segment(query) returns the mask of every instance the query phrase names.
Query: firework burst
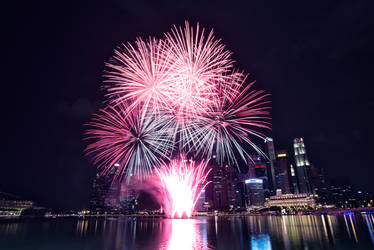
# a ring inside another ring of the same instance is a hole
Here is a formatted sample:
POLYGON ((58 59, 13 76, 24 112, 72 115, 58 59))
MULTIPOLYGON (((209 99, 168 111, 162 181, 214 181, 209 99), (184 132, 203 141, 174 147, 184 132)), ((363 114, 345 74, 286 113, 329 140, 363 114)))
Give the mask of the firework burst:
POLYGON ((264 91, 257 91, 252 89, 253 82, 243 89, 242 88, 246 78, 242 74, 234 73, 228 81, 220 88, 219 97, 212 111, 203 116, 200 116, 198 125, 191 137, 194 143, 195 154, 199 154, 210 159, 214 153, 217 157, 218 161, 221 165, 225 161, 238 166, 236 155, 239 155, 245 162, 249 155, 242 145, 249 145, 260 154, 265 155, 261 150, 250 138, 251 136, 258 137, 262 139, 266 137, 259 129, 270 129, 269 116, 269 110, 267 98, 270 94, 265 94, 264 91))
POLYGON ((102 109, 98 115, 97 113, 88 125, 90 127, 86 132, 86 139, 92 139, 96 140, 86 148, 87 154, 92 154, 94 158, 94 163, 98 165, 101 170, 103 175, 105 175, 115 168, 115 179, 121 178, 124 174, 127 176, 134 175, 141 179, 145 178, 149 174, 153 171, 153 167, 159 166, 163 163, 163 159, 169 159, 169 154, 172 150, 172 146, 169 139, 167 122, 159 117, 154 117, 147 114, 141 119, 141 112, 134 108, 129 109, 125 102, 114 107, 110 106, 106 109, 102 109))
POLYGON ((166 38, 166 43, 170 47, 170 51, 172 62, 170 63, 171 71, 171 76, 173 79, 175 109, 179 110, 179 112, 183 112, 197 114, 203 114, 213 105, 217 97, 217 82, 225 81, 225 73, 229 71, 232 67, 231 52, 225 49, 224 45, 220 44, 220 40, 215 39, 213 35, 213 30, 211 30, 206 38, 204 29, 200 30, 199 25, 197 25, 196 30, 189 26, 187 21, 184 28, 174 26, 171 32, 165 34, 166 38))
POLYGON ((147 41, 138 38, 134 46, 130 44, 123 45, 115 50, 114 55, 106 65, 110 70, 106 74, 107 79, 104 84, 108 91, 108 95, 114 103, 118 104, 124 101, 132 103, 129 109, 135 108, 139 106, 143 110, 147 111, 151 109, 157 112, 166 108, 170 109, 172 104, 170 97, 170 86, 173 82, 170 78, 170 57, 164 41, 151 38, 147 41))
POLYGON ((180 160, 174 160, 168 165, 164 165, 160 168, 155 170, 162 184, 161 190, 163 191, 163 208, 167 217, 176 218, 191 217, 193 211, 202 191, 209 182, 205 180, 210 171, 206 171, 207 162, 202 162, 196 165, 194 161, 188 161, 182 155, 180 160))
POLYGON ((150 38, 146 40, 138 38, 134 44, 123 45, 116 49, 112 58, 107 64, 108 68, 104 85, 110 101, 109 106, 95 115, 86 133, 88 139, 95 140, 87 148, 87 153, 93 155, 94 161, 101 169, 104 175, 115 169, 117 179, 130 174, 143 179, 156 168, 171 160, 171 156, 182 153, 206 159, 216 155, 220 163, 228 162, 237 165, 236 155, 239 155, 245 162, 248 155, 247 149, 251 147, 258 152, 263 154, 253 141, 251 137, 265 137, 261 130, 270 128, 267 94, 252 89, 253 83, 246 84, 244 74, 234 70, 230 52, 213 35, 213 31, 207 32, 198 25, 194 29, 186 22, 184 27, 173 27, 171 31, 164 34, 163 39, 150 38))

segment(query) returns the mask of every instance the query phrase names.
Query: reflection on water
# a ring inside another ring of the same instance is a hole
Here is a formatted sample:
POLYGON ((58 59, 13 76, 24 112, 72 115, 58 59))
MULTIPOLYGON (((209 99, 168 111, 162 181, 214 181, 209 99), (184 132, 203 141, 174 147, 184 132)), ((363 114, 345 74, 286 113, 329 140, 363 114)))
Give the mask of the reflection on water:
POLYGON ((260 234, 258 235, 251 235, 251 249, 256 250, 270 250, 272 249, 271 245, 270 236, 267 234, 260 234))
POLYGON ((328 215, 316 216, 257 216, 235 217, 197 217, 193 219, 171 219, 144 217, 128 217, 114 218, 88 217, 84 219, 70 219, 36 220, 0 223, 0 249, 12 249, 16 250, 33 249, 71 249, 100 250, 147 249, 185 250, 196 249, 262 249, 266 250, 281 249, 374 249, 374 219, 373 214, 356 215, 352 214, 346 214, 337 216, 328 215))
MULTIPOLYGON (((207 238, 202 236, 200 231, 197 225, 197 221, 195 220, 175 219, 165 225, 171 227, 171 231, 167 231, 163 234, 167 242, 167 250, 185 250, 198 249, 202 247, 207 249, 207 238), (202 241, 203 238, 206 241, 202 241)), ((163 249, 163 247, 160 248, 163 249)))
POLYGON ((374 228, 373 223, 374 225, 374 219, 373 214, 368 215, 366 214, 363 216, 365 217, 365 221, 367 225, 369 232, 371 240, 373 244, 374 247, 374 228))

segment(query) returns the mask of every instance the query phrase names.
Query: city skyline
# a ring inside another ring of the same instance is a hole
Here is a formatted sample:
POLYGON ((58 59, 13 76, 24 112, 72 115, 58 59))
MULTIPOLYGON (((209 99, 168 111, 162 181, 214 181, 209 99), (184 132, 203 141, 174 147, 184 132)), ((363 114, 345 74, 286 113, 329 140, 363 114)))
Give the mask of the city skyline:
MULTIPOLYGON (((218 2, 214 8, 226 18, 219 17, 209 11, 211 5, 199 4, 197 8, 189 5, 172 6, 166 1, 156 7, 144 2, 129 4, 93 2, 89 5, 76 3, 73 8, 69 5, 52 5, 22 4, 24 8, 15 15, 9 14, 12 21, 6 28, 6 58, 5 93, 13 93, 5 96, 5 130, 4 143, 6 147, 3 170, 0 179, 0 190, 38 201, 45 206, 56 208, 87 207, 95 169, 90 160, 84 158, 82 151, 85 145, 82 125, 88 122, 93 111, 102 106, 103 93, 99 89, 105 61, 111 56, 113 49, 123 41, 134 41, 138 34, 144 37, 162 32, 173 24, 180 25, 187 19, 194 24, 198 22, 205 27, 214 29, 233 53, 241 69, 250 73, 249 80, 257 80, 256 85, 272 94, 273 131, 267 135, 274 139, 276 149, 287 149, 291 155, 293 137, 302 137, 308 142, 307 151, 316 167, 325 169, 327 176, 373 191, 373 187, 367 177, 374 175, 370 157, 370 141, 372 118, 369 114, 373 106, 370 90, 370 59, 373 54, 371 43, 373 36, 369 31, 371 14, 365 3, 336 3, 326 4, 317 1, 306 7, 296 3, 293 9, 275 4, 269 8, 258 3, 227 6, 224 2, 218 2), (27 66, 21 68, 23 77, 18 77, 20 69, 20 59, 25 59, 27 66), (240 13, 232 18, 231 12, 240 13)), ((12 10, 19 6, 8 6, 12 10)))
MULTIPOLYGON (((336 206, 337 208, 366 206, 365 199, 371 199, 372 195, 365 190, 355 189, 348 183, 336 186, 331 184, 323 169, 314 166, 307 156, 306 144, 303 138, 293 138, 293 151, 290 155, 287 150, 274 148, 273 138, 266 138, 264 142, 268 148, 268 152, 274 156, 250 155, 248 161, 248 166, 245 170, 240 172, 236 165, 221 164, 212 158, 208 167, 212 170, 207 176, 210 183, 203 191, 196 207, 196 212, 205 212, 220 211, 233 213, 254 210, 266 211, 267 208, 275 206, 284 206, 288 212, 312 209, 315 210, 317 206, 336 206), (274 183, 271 179, 272 168, 275 174, 274 183)), ((113 188, 117 189, 119 185, 110 186, 110 176, 97 175, 93 182, 92 197, 90 201, 90 211, 94 214, 110 213, 114 211, 125 213, 134 213, 144 210, 153 210, 157 208, 161 209, 161 205, 153 198, 152 192, 130 185, 125 188, 131 195, 117 195, 117 201, 113 204, 106 202, 112 198, 113 188), (154 201, 147 206, 143 195, 154 201), (98 190, 97 183, 103 183, 98 190), (133 204, 130 209, 127 204, 133 204), (142 193, 143 198, 139 198, 142 193), (139 209, 137 205, 143 208, 139 209)))

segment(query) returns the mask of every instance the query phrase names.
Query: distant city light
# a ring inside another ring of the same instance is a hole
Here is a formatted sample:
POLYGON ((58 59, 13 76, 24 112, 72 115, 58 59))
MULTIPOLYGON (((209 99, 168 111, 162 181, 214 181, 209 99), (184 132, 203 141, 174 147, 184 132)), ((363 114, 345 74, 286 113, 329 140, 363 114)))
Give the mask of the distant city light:
POLYGON ((280 153, 282 154, 278 154, 277 157, 280 158, 285 157, 288 155, 285 153, 280 153))
POLYGON ((263 181, 264 180, 257 178, 251 178, 253 179, 249 179, 245 180, 245 184, 246 184, 261 183, 262 185, 263 181))
POLYGON ((258 169, 256 168, 261 168, 265 169, 267 167, 265 165, 261 165, 260 167, 260 165, 256 165, 255 168, 258 169))
POLYGON ((269 141, 272 142, 274 140, 272 138, 269 137, 265 138, 264 143, 265 141, 265 143, 269 141))

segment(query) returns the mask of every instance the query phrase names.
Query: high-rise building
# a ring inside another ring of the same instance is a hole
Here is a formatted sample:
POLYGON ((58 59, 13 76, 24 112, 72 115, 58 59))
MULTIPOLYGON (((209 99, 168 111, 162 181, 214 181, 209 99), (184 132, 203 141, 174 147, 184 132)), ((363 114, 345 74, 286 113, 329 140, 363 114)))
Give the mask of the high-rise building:
POLYGON ((128 214, 132 214, 136 212, 138 208, 138 200, 137 200, 139 193, 138 193, 132 178, 130 176, 130 178, 127 182, 123 182, 120 186, 120 208, 122 213, 128 214))
POLYGON ((90 210, 94 213, 104 213, 106 209, 105 201, 108 191, 109 186, 110 188, 110 179, 105 176, 101 176, 98 172, 94 178, 93 183, 90 202, 90 210))
POLYGON ((206 200, 206 191, 207 190, 203 189, 203 185, 201 183, 198 188, 198 191, 202 191, 200 193, 199 199, 197 201, 195 210, 199 212, 206 211, 206 208, 204 207, 206 200))
POLYGON ((251 155, 249 161, 249 169, 251 173, 249 176, 251 178, 257 178, 262 179, 264 192, 265 196, 268 197, 270 196, 269 189, 268 173, 269 173, 267 165, 265 160, 261 156, 257 155, 251 155))
POLYGON ((319 169, 317 169, 312 163, 310 166, 311 182, 313 186, 314 190, 312 191, 317 194, 318 193, 320 188, 319 175, 319 169))
POLYGON ((236 207, 235 209, 241 209, 246 208, 245 191, 245 182, 243 181, 241 181, 237 183, 235 191, 236 207))
POLYGON ((297 194, 300 193, 299 190, 297 179, 296 173, 294 165, 290 164, 290 185, 291 191, 293 194, 297 194))
POLYGON ((314 193, 314 190, 311 175, 310 164, 307 156, 304 142, 303 138, 295 138, 293 142, 294 152, 296 167, 296 171, 299 187, 299 192, 301 193, 305 193, 309 194, 314 193))
POLYGON ((213 169, 212 174, 213 178, 212 182, 213 186, 213 207, 216 209, 224 209, 228 208, 229 204, 228 203, 228 185, 226 172, 225 167, 219 166, 214 166, 213 169))
POLYGON ((109 185, 107 189, 107 191, 105 199, 105 210, 108 212, 112 213, 116 213, 120 212, 120 200, 121 184, 116 182, 113 182, 115 174, 117 170, 120 165, 121 164, 117 163, 111 168, 111 170, 105 177, 110 184, 109 185))
POLYGON ((284 193, 291 193, 290 187, 289 176, 289 158, 287 150, 277 150, 276 153, 276 159, 277 157, 276 164, 276 173, 277 189, 281 189, 283 194, 284 193))
POLYGON ((225 168, 225 172, 227 184, 227 190, 228 204, 230 209, 232 209, 236 207, 236 186, 238 182, 238 177, 239 173, 237 169, 231 166, 226 165, 225 168))
POLYGON ((248 173, 239 172, 238 168, 230 166, 228 166, 224 169, 226 170, 228 193, 228 198, 229 208, 235 210, 245 208, 245 204, 244 181, 249 178, 249 177, 248 173))
POLYGON ((268 137, 266 138, 265 139, 265 143, 267 146, 267 151, 269 159, 267 160, 269 161, 268 166, 269 164, 268 172, 268 176, 269 188, 271 193, 274 194, 276 189, 277 189, 276 176, 276 172, 275 168, 276 164, 276 157, 273 139, 268 137))
POLYGON ((111 171, 106 175, 101 175, 97 173, 93 181, 93 183, 90 204, 90 208, 93 213, 118 212, 120 211, 120 183, 113 183, 113 179, 116 171, 120 164, 115 164, 111 171))
POLYGON ((264 196, 263 179, 259 178, 253 178, 245 180, 245 184, 247 197, 247 204, 251 206, 261 206, 263 205, 265 200, 264 196))
POLYGON ((328 193, 328 185, 326 181, 325 174, 325 172, 323 168, 319 168, 318 171, 318 190, 316 191, 319 196, 322 197, 327 197, 328 193))

